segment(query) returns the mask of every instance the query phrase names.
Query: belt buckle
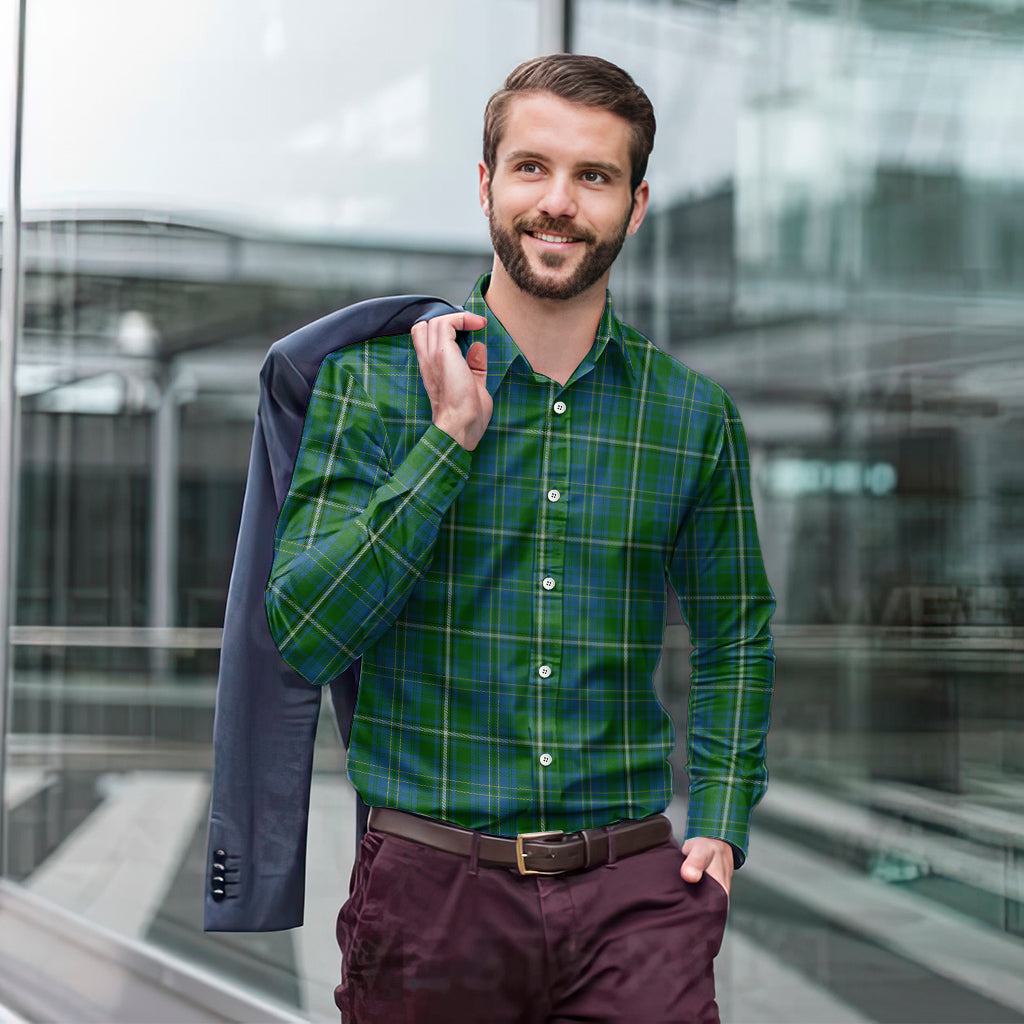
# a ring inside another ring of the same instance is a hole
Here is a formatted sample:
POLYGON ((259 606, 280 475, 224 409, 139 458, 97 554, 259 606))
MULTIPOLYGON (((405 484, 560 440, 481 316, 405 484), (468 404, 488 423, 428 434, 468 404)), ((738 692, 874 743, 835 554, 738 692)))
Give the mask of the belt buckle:
POLYGON ((564 830, 545 831, 517 834, 515 839, 517 868, 521 875, 557 875, 565 873, 564 870, 545 871, 541 870, 528 869, 525 864, 525 857, 523 847, 523 841, 529 839, 537 839, 565 835, 564 830))

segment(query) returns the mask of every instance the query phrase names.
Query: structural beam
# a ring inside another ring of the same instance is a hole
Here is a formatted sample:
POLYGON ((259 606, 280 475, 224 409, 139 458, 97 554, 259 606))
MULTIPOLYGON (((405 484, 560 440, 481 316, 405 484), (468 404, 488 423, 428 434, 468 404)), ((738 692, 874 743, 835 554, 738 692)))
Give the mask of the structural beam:
POLYGON ((21 292, 20 230, 21 226, 21 154, 25 44, 26 0, 20 0, 14 7, 16 15, 11 151, 10 186, 3 232, 2 275, 0 279, 0 875, 5 875, 7 868, 7 819, 3 800, 9 724, 11 659, 10 632, 15 569, 14 551, 16 512, 18 402, 15 384, 16 349, 20 326, 21 292))
POLYGON ((544 54, 548 53, 571 52, 571 0, 538 0, 538 53, 544 54))
MULTIPOLYGON (((157 376, 160 392, 160 402, 153 415, 152 431, 151 508, 149 623, 150 628, 166 630, 175 625, 175 606, 177 591, 179 455, 180 441, 180 408, 173 363, 168 363, 157 376)), ((153 669, 166 669, 168 662, 167 651, 154 649, 153 669)))

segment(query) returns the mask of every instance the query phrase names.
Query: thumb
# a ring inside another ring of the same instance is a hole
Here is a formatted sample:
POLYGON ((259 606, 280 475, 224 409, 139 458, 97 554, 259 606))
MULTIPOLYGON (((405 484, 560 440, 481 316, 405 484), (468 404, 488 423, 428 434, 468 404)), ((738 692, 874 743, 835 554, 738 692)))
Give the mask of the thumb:
POLYGON ((467 352, 466 359, 470 368, 474 373, 486 375, 487 367, 487 353, 486 346, 482 343, 478 341, 472 344, 467 352))
POLYGON ((681 874, 684 880, 691 882, 699 881, 710 862, 711 857, 707 852, 699 848, 687 850, 687 846, 691 844, 688 842, 683 844, 682 851, 685 858, 681 867, 681 874))

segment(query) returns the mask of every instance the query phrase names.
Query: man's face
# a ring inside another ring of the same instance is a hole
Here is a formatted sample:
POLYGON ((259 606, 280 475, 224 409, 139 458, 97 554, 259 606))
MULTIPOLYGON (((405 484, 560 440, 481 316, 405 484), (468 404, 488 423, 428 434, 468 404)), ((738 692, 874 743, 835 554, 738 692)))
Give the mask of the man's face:
POLYGON ((604 291, 609 270, 627 235, 637 231, 647 206, 647 184, 642 182, 634 196, 630 187, 630 127, 624 119, 603 109, 574 104, 546 92, 520 95, 511 101, 504 133, 497 148, 493 177, 480 165, 480 201, 489 221, 496 256, 516 286, 529 295, 546 299, 570 299, 593 287, 604 291))

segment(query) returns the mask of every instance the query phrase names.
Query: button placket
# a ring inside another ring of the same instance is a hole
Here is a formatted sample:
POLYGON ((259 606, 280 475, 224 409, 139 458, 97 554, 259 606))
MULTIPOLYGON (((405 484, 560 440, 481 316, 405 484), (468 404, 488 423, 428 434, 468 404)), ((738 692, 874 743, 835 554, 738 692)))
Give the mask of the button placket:
MULTIPOLYGON (((535 735, 537 764, 548 772, 558 770, 550 750, 560 740, 557 707, 562 678, 561 666, 564 611, 564 571, 569 489, 568 484, 570 449, 568 439, 571 417, 567 401, 554 397, 557 385, 552 385, 544 427, 544 478, 539 481, 541 493, 538 511, 540 518, 539 541, 535 564, 537 569, 536 614, 539 662, 538 730, 535 735)), ((553 784, 542 773, 538 778, 542 816, 544 809, 543 795, 553 784)))

